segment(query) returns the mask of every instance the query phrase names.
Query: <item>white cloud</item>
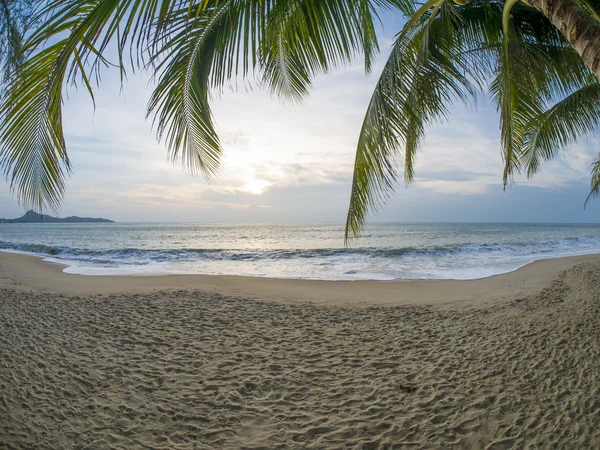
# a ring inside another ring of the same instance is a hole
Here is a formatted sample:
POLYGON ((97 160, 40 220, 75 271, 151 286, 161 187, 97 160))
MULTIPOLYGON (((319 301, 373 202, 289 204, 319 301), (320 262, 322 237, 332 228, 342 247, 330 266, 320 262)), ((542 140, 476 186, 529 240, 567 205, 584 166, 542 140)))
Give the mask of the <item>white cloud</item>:
MULTIPOLYGON (((74 168, 62 214, 102 214, 121 220, 161 220, 167 216, 177 220, 216 220, 245 217, 232 215, 231 211, 253 211, 257 214, 247 217, 293 217, 291 210, 303 211, 296 216, 309 220, 327 218, 343 220, 349 194, 356 142, 366 106, 384 60, 380 58, 374 66, 373 75, 366 77, 360 60, 350 67, 317 79, 310 95, 301 105, 285 105, 261 90, 226 92, 212 103, 216 125, 224 148, 223 165, 213 185, 187 176, 182 169, 169 162, 165 146, 157 143, 149 119, 145 119, 145 107, 151 91, 146 78, 132 75, 121 91, 117 72, 107 73, 96 96, 97 110, 83 91, 72 93, 64 108, 66 138, 74 168)), ((417 198, 421 204, 427 204, 439 194, 477 196, 501 190, 502 163, 497 114, 493 107, 484 103, 478 113, 461 107, 453 108, 449 123, 430 127, 417 158, 415 185, 402 194, 406 197, 417 198)), ((597 149, 587 141, 573 147, 555 161, 544 166, 536 178, 516 177, 517 185, 546 188, 586 184, 590 165, 597 149)), ((15 201, 7 199, 8 187, 4 183, 0 195, 0 206, 9 212, 5 216, 17 215, 20 210, 15 201)), ((381 44, 382 49, 388 49, 392 40, 388 39, 381 44)))
POLYGON ((449 194, 458 194, 469 195, 484 194, 489 191, 489 187, 492 183, 485 179, 479 178, 473 180, 467 181, 435 180, 418 181, 418 187, 421 188, 431 190, 438 193, 449 194))

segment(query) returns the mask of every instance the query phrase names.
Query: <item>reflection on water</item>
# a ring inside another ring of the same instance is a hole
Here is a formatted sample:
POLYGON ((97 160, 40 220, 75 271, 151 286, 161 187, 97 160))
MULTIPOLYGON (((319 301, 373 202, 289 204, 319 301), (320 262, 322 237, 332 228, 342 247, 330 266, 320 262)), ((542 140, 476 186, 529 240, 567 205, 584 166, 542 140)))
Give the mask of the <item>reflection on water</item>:
POLYGON ((372 224, 350 248, 343 248, 343 224, 176 224, 119 223, 115 224, 0 224, 0 249, 35 253, 69 263, 66 272, 88 274, 152 274, 185 273, 221 274, 337 280, 380 279, 474 279, 509 271, 537 259, 570 255, 600 252, 600 225, 497 224, 372 224))

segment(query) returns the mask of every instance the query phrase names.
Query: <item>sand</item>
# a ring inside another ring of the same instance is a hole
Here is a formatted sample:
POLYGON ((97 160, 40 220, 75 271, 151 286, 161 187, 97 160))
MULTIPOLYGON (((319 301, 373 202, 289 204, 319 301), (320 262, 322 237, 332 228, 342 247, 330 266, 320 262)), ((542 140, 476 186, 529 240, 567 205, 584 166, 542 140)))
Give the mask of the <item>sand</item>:
POLYGON ((507 275, 469 282, 324 283, 218 277, 88 277, 63 274, 59 268, 30 257, 0 253, 0 448, 182 448, 600 448, 600 256, 541 261, 507 275))
POLYGON ((47 263, 38 257, 0 251, 0 288, 5 287, 12 289, 84 296, 96 295, 145 293, 163 291, 201 289, 204 293, 248 298, 263 301, 292 304, 308 302, 330 306, 355 306, 429 304, 462 303, 471 305, 491 302, 511 296, 537 293, 549 284, 563 271, 581 262, 600 261, 600 255, 589 255, 540 260, 527 265, 514 272, 478 280, 462 281, 449 280, 429 281, 318 281, 291 279, 274 279, 255 277, 199 275, 137 276, 84 276, 64 273, 61 264, 47 263))

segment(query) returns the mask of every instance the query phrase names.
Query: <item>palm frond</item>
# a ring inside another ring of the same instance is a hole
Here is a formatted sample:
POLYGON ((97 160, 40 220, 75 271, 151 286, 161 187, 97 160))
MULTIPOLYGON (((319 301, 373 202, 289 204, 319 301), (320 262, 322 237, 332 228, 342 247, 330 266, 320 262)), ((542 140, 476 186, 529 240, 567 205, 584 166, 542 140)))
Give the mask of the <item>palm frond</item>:
POLYGON ((9 179, 11 187, 16 192, 18 201, 41 211, 46 203, 52 210, 57 208, 64 192, 64 174, 70 167, 65 147, 60 119, 61 109, 60 95, 67 66, 61 55, 68 51, 68 40, 63 40, 45 49, 27 62, 18 80, 13 80, 9 88, 9 95, 0 108, 0 133, 3 138, 0 144, 0 165, 9 179))
POLYGON ((538 10, 514 1, 509 4, 497 1, 476 2, 463 6, 446 3, 438 9, 434 0, 426 3, 410 18, 396 42, 376 87, 365 117, 358 144, 350 203, 346 225, 346 243, 352 235, 357 236, 369 212, 376 212, 392 191, 397 178, 397 160, 404 159, 404 177, 407 184, 413 180, 415 155, 425 134, 426 126, 444 119, 450 106, 456 99, 472 105, 480 93, 486 88, 500 111, 502 152, 504 159, 503 181, 506 187, 516 172, 520 171, 528 129, 533 120, 542 113, 546 105, 592 82, 593 76, 557 29, 538 10))
MULTIPOLYGON (((579 57, 554 27, 549 26, 546 18, 525 8, 516 10, 515 14, 511 14, 511 8, 515 5, 514 1, 505 3, 503 13, 503 41, 497 67, 497 75, 490 86, 490 92, 500 111, 501 123, 501 137, 504 163, 503 182, 505 188, 511 182, 514 172, 520 172, 523 165, 528 166, 526 159, 530 130, 533 124, 544 116, 543 112, 546 104, 556 98, 564 97, 572 91, 595 81, 593 74, 581 62, 579 57)), ((535 165, 536 159, 528 159, 535 165)))
POLYGON ((584 208, 586 207, 589 201, 593 198, 600 196, 600 153, 599 153, 596 160, 592 163, 591 167, 592 167, 590 179, 590 191, 586 199, 584 204, 584 208))
POLYGON ((358 142, 355 160, 350 201, 345 231, 346 244, 352 235, 357 236, 365 222, 367 213, 371 210, 375 211, 389 196, 397 179, 396 164, 401 141, 395 130, 405 123, 401 111, 392 103, 393 87, 396 83, 395 76, 401 71, 407 78, 415 73, 414 66, 416 58, 414 52, 407 53, 411 39, 418 34, 419 28, 413 27, 398 38, 384 67, 366 112, 358 142), (407 63, 410 57, 413 64, 407 63))
POLYGON ((356 237, 364 224, 368 213, 376 211, 392 192, 397 179, 396 162, 401 159, 400 150, 404 147, 404 173, 407 184, 413 180, 415 157, 427 125, 445 118, 449 107, 455 98, 468 103, 476 99, 477 89, 469 79, 470 67, 466 59, 452 59, 462 44, 461 37, 457 30, 462 26, 453 6, 437 2, 430 11, 420 10, 420 20, 409 21, 398 38, 384 68, 368 107, 358 141, 350 202, 346 224, 346 244, 352 236, 356 237))
POLYGON ((547 103, 593 81, 593 74, 584 66, 579 58, 556 29, 550 25, 547 19, 537 12, 514 2, 508 2, 504 4, 503 17, 503 36, 497 63, 496 75, 490 86, 490 93, 500 112, 501 126, 501 139, 504 161, 503 182, 505 189, 512 180, 514 174, 522 169, 528 130, 532 123, 543 111, 547 103), (510 11, 514 4, 515 10, 510 11))
POLYGON ((367 0, 332 0, 326 1, 304 0, 275 1, 269 15, 261 47, 261 61, 262 81, 278 96, 295 100, 301 99, 307 95, 310 82, 316 74, 325 73, 334 68, 349 62, 361 50, 365 58, 365 68, 369 71, 374 56, 378 51, 378 47, 374 21, 377 17, 375 6, 386 2, 374 2, 367 0))
MULTIPOLYGON (((119 1, 102 1, 91 5, 76 6, 78 14, 62 16, 62 20, 49 19, 55 27, 50 31, 43 28, 32 34, 22 51, 35 52, 19 69, 19 76, 11 79, 0 105, 0 116, 2 120, 0 127, 0 166, 10 180, 11 189, 15 192, 19 201, 23 204, 41 211, 46 205, 55 210, 59 207, 64 191, 64 176, 70 169, 62 128, 62 94, 64 83, 82 68, 82 56, 96 51, 93 46, 97 40, 99 31, 109 22, 119 1), (58 36, 68 34, 53 45, 47 45, 47 40, 52 36, 58 36)), ((70 2, 63 9, 73 8, 74 2, 70 2)), ((90 85, 85 75, 86 85, 90 85)))
POLYGON ((580 138, 595 131, 600 123, 600 83, 594 83, 583 87, 572 93, 545 111, 537 115, 530 124, 526 137, 523 159, 529 177, 533 176, 539 169, 541 163, 552 159, 563 149, 580 138))
POLYGON ((193 20, 192 25, 183 29, 166 42, 165 49, 176 49, 157 66, 158 82, 148 105, 148 115, 153 114, 159 139, 166 138, 166 143, 173 160, 181 160, 186 168, 193 174, 200 172, 209 178, 215 174, 219 166, 221 147, 212 122, 212 116, 208 101, 210 75, 217 50, 217 42, 219 30, 227 29, 231 15, 231 3, 225 3, 208 13, 204 14, 193 20))
POLYGON ((57 208, 64 192, 64 176, 69 169, 62 129, 61 103, 63 87, 81 82, 93 98, 93 88, 100 80, 101 68, 116 65, 124 79, 126 66, 133 69, 148 68, 157 72, 157 85, 148 106, 148 113, 154 116, 158 136, 166 142, 172 157, 183 162, 192 173, 201 172, 210 177, 217 170, 221 152, 208 101, 210 90, 219 91, 228 81, 253 72, 261 74, 262 80, 275 94, 300 98, 306 94, 313 77, 349 61, 359 52, 364 52, 367 68, 378 49, 374 22, 379 7, 396 7, 409 11, 413 7, 410 0, 73 0, 62 2, 46 2, 37 17, 42 24, 30 34, 23 50, 33 55, 23 66, 23 76, 30 78, 26 84, 12 83, 0 109, 6 120, 0 128, 2 168, 12 176, 12 184, 20 200, 40 210, 46 203, 57 208), (116 45, 118 61, 110 62, 105 56, 111 45, 116 45), (60 52, 47 43, 59 40, 60 52), (49 85, 41 74, 52 78, 49 85), (46 99, 38 104, 33 97, 46 99), (16 124, 22 124, 22 133, 16 124))
POLYGON ((524 134, 524 125, 527 121, 528 117, 537 113, 541 102, 539 97, 531 87, 534 77, 528 72, 532 69, 529 65, 535 61, 526 51, 526 47, 517 29, 512 25, 511 9, 518 0, 508 0, 504 5, 502 18, 503 32, 501 54, 498 60, 497 75, 490 86, 490 92, 500 112, 501 126, 501 141, 503 149, 504 168, 502 178, 505 189, 512 179, 513 173, 520 170, 519 151, 524 134))

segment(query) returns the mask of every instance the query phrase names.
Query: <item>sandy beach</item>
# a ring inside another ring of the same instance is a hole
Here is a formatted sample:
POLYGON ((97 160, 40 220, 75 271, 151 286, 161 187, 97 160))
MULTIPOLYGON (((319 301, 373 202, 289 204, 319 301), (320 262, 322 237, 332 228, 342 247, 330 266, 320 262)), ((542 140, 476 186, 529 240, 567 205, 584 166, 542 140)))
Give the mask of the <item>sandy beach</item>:
POLYGON ((600 448, 600 255, 541 260, 508 274, 472 281, 324 282, 216 276, 108 277, 63 274, 61 267, 35 257, 0 252, 0 448, 159 448, 164 449, 221 448, 600 448))

